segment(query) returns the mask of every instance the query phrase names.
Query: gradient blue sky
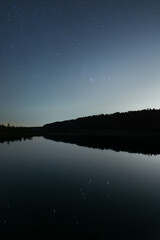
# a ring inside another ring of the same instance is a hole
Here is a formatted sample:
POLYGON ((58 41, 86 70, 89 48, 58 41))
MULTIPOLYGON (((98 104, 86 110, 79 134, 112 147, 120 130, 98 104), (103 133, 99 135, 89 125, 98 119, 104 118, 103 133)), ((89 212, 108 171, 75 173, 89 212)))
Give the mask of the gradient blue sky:
POLYGON ((152 0, 38 0, 0 0, 0 7, 0 123, 6 123, 29 126, 40 125, 55 121, 75 118, 94 114, 109 113, 149 108, 159 108, 160 104, 160 1, 152 0))

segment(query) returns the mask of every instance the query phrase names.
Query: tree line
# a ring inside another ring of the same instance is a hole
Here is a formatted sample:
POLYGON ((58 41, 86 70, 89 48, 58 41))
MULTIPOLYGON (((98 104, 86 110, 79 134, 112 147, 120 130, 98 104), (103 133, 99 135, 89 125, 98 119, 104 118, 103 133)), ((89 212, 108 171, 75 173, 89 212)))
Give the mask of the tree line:
POLYGON ((160 110, 152 109, 143 109, 145 110, 133 111, 124 112, 122 113, 118 112, 111 114, 104 114, 96 115, 69 120, 64 121, 60 122, 56 122, 44 125, 44 129, 47 131, 62 131, 60 132, 75 131, 88 130, 92 131, 94 130, 98 131, 109 130, 136 130, 147 131, 145 130, 156 131, 154 130, 160 131, 160 110))

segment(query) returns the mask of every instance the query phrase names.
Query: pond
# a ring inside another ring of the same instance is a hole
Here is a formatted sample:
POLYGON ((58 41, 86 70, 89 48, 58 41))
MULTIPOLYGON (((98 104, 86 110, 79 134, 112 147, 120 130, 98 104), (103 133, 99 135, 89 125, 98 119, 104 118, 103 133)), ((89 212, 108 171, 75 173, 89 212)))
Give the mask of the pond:
POLYGON ((11 239, 11 237, 15 237, 23 239, 60 239, 66 237, 78 239, 160 239, 160 155, 148 155, 107 150, 95 149, 62 142, 57 142, 40 137, 35 137, 31 140, 0 143, 0 239, 11 239))

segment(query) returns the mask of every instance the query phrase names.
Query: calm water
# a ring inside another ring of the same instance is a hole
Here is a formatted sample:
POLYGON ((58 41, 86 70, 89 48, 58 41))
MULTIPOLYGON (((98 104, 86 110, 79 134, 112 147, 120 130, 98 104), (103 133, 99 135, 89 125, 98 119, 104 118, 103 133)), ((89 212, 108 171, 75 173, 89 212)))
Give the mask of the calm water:
POLYGON ((42 138, 33 138, 33 140, 29 140, 18 142, 13 142, 0 144, 0 239, 10 239, 15 236, 22 239, 60 239, 64 236, 76 239, 160 239, 160 156, 149 156, 141 154, 132 154, 120 152, 115 152, 111 150, 99 150, 60 142, 56 142, 42 138))

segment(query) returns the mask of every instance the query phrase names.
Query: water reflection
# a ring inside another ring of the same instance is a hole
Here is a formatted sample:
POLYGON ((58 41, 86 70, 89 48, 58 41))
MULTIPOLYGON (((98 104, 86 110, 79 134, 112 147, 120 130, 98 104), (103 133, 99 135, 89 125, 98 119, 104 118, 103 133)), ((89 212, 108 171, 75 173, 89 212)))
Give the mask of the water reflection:
POLYGON ((140 153, 150 155, 155 155, 160 154, 160 149, 159 140, 160 140, 158 136, 153 136, 147 137, 143 136, 125 137, 120 136, 115 137, 91 136, 73 136, 67 135, 65 136, 45 136, 46 139, 48 139, 59 142, 63 142, 75 144, 82 146, 100 149, 102 150, 107 149, 111 149, 115 151, 122 151, 132 153, 140 153))
POLYGON ((160 160, 158 156, 147 156, 140 154, 117 153, 110 150, 102 150, 81 147, 74 145, 47 140, 43 138, 33 138, 32 141, 13 142, 8 145, 5 143, 0 145, 0 190, 1 194, 0 203, 0 239, 10 239, 14 236, 23 238, 48 239, 67 237, 78 239, 159 239, 160 235, 160 191, 159 187, 160 177, 160 160))
POLYGON ((23 141, 28 140, 32 140, 33 137, 16 137, 12 136, 14 137, 11 136, 9 137, 0 137, 0 143, 5 143, 6 141, 9 145, 10 142, 18 141, 22 141, 25 140, 23 141))
MULTIPOLYGON (((58 142, 62 142, 66 143, 77 144, 78 146, 82 146, 91 148, 104 150, 104 149, 108 150, 110 149, 118 152, 122 151, 130 153, 140 153, 150 155, 159 155, 160 153, 159 137, 157 136, 152 136, 148 137, 142 136, 135 137, 137 136, 131 137, 117 137, 89 136, 73 136, 69 135, 61 136, 51 136, 45 135, 44 138, 58 142)), ((5 143, 6 141, 9 145, 9 143, 15 141, 32 140, 33 137, 10 137, 8 138, 0 138, 0 143, 5 143)))

